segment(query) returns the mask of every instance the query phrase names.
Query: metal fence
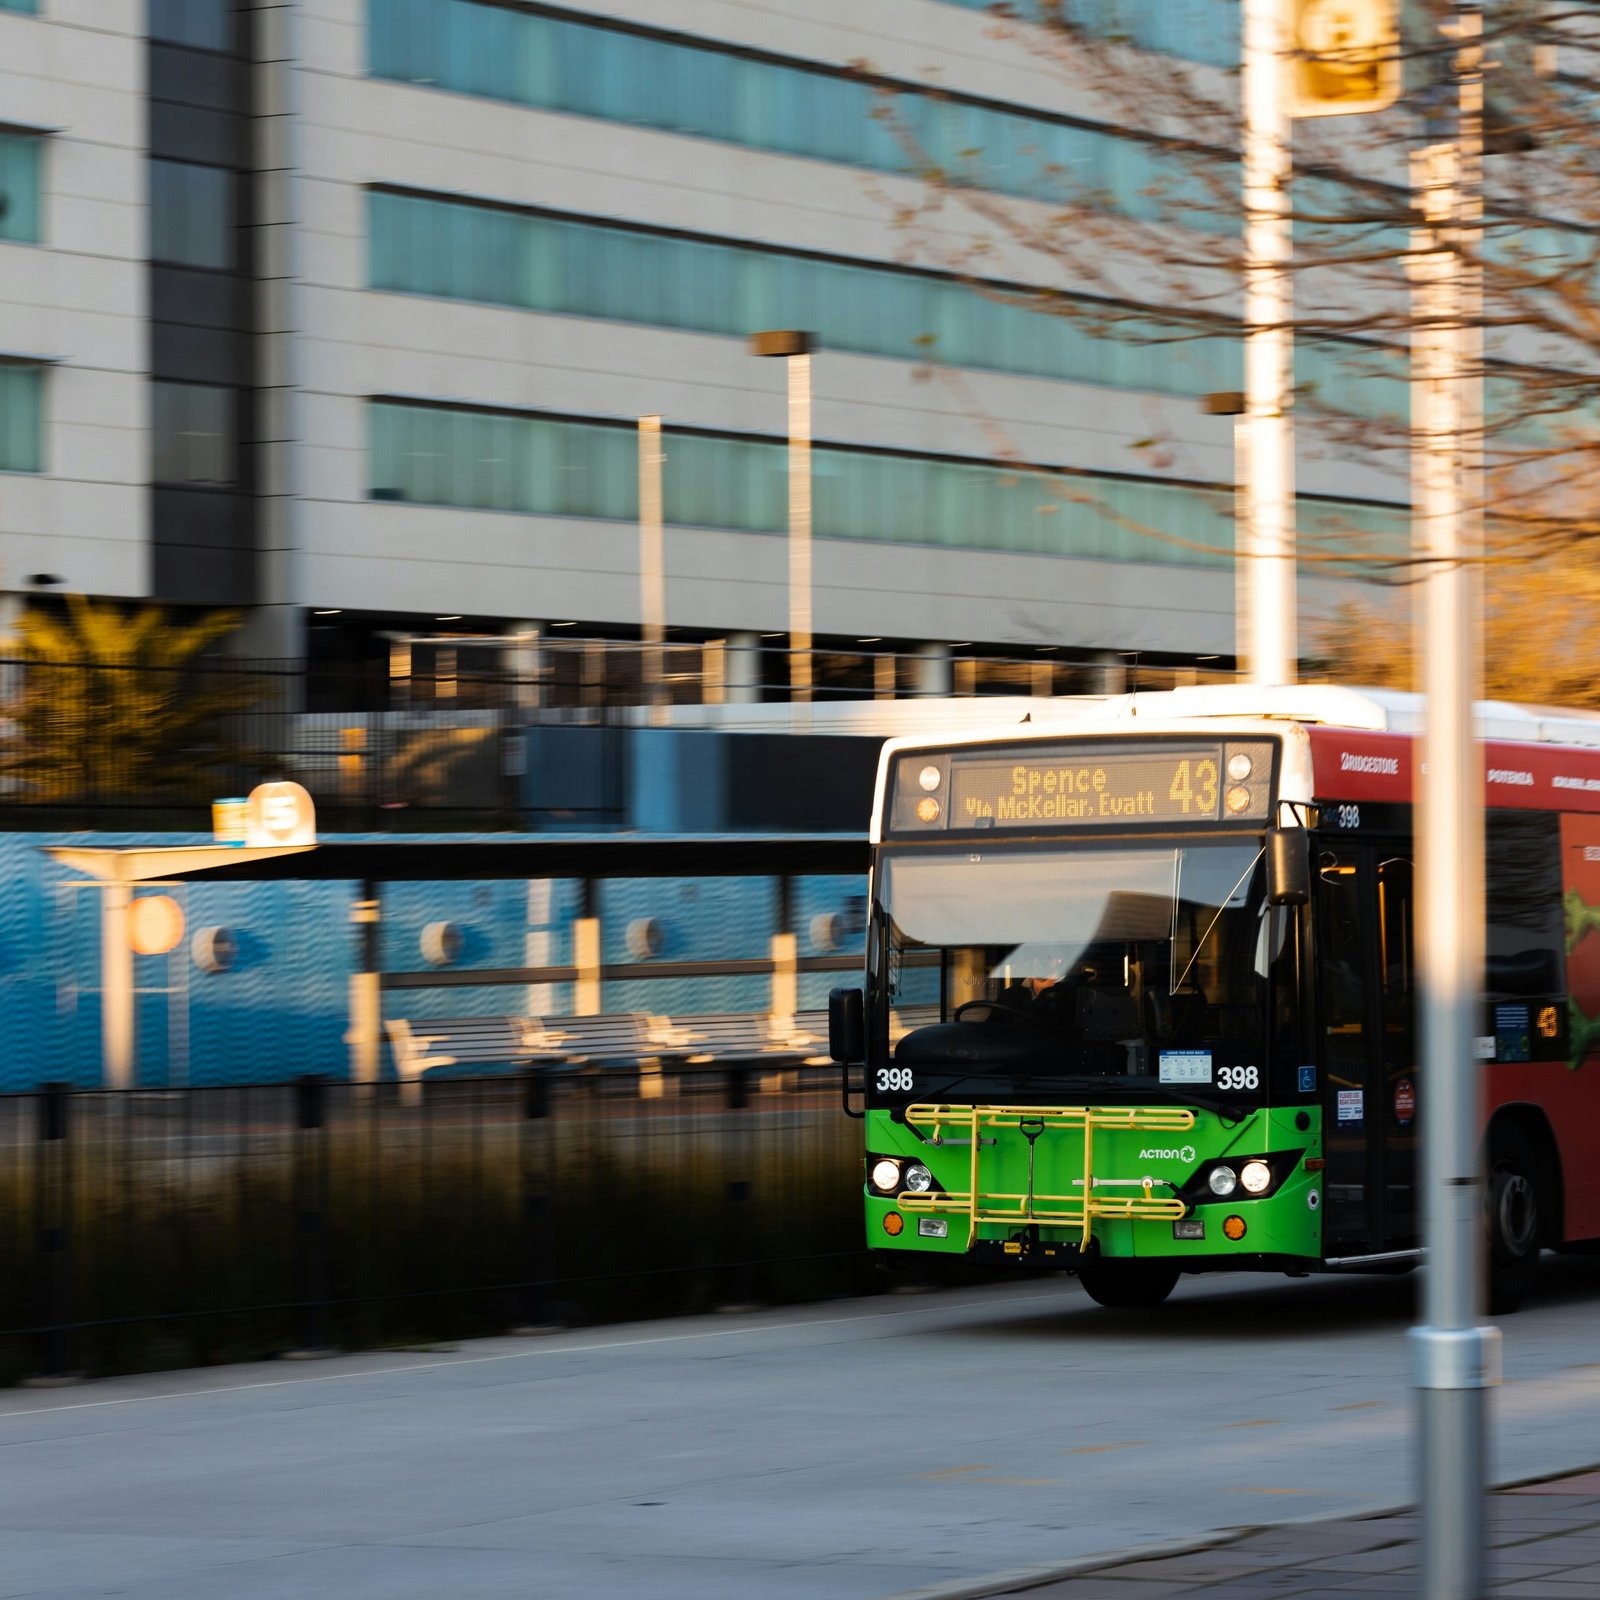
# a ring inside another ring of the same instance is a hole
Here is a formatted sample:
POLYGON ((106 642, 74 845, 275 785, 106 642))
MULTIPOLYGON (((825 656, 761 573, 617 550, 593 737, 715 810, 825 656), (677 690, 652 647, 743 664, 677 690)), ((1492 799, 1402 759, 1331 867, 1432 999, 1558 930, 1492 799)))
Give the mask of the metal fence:
POLYGON ((513 1328, 816 1298, 866 1289, 875 1280, 861 1235, 859 1126, 842 1115, 837 1073, 806 1081, 735 1065, 643 1080, 637 1071, 542 1072, 430 1081, 420 1105, 402 1106, 394 1091, 306 1077, 283 1085, 161 1092, 45 1090, 0 1101, 0 1379, 131 1370, 481 1334, 513 1328))

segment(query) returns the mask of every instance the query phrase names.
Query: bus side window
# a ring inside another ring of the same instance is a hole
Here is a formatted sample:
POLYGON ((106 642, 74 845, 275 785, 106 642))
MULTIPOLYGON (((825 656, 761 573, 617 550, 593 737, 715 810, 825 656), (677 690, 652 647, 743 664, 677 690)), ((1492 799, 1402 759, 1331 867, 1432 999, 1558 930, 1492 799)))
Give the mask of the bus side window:
POLYGON ((1335 851, 1324 851, 1319 862, 1324 910, 1324 934, 1317 961, 1321 978, 1324 1031, 1329 1035, 1358 1037, 1364 1032, 1366 1003, 1361 964, 1364 946, 1357 868, 1353 860, 1340 857, 1335 851))
POLYGON ((1412 1057, 1414 968, 1413 863, 1407 858, 1395 857, 1381 861, 1378 870, 1380 967, 1382 975, 1383 1019, 1386 1048, 1408 1066, 1412 1057))
POLYGON ((1486 992, 1492 1008, 1484 1029, 1503 1036, 1497 1047, 1500 1060, 1558 1060, 1566 1057, 1565 932, 1563 921, 1559 818, 1545 813, 1498 810, 1488 814, 1486 841, 1486 992), (1555 1025, 1544 1030, 1531 1024, 1541 1014, 1552 1015, 1555 1025))

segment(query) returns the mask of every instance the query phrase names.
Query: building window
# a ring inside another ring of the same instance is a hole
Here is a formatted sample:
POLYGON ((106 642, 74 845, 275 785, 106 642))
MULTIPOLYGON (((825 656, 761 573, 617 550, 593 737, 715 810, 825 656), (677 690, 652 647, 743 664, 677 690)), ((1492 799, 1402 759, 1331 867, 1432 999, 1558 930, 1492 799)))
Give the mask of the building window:
POLYGON ((30 14, 37 13, 37 0, 0 0, 0 11, 6 10, 30 14))
POLYGON ((43 471, 43 370, 37 366, 0 362, 0 471, 37 473, 43 471))
MULTIPOLYGON (((1050 8, 1056 17, 1077 26, 1093 37, 1130 44, 1138 48, 1216 66, 1237 67, 1240 59, 1240 25, 1238 0, 1068 0, 1050 8)), ((1037 19, 1041 12, 1036 0, 1011 0, 1004 10, 1024 20, 1037 19)), ((995 0, 945 0, 949 3, 980 11, 995 11, 995 0)))
MULTIPOLYGON (((825 259, 713 238, 695 238, 420 195, 375 191, 369 195, 369 285, 376 288, 554 313, 742 337, 758 327, 805 326, 825 348, 1187 397, 1243 388, 1242 355, 1238 333, 1147 316, 1089 297, 1040 293, 1038 305, 1028 304, 1028 289, 1011 284, 980 284, 882 265, 825 259)), ((1318 402, 1340 413, 1367 418, 1406 418, 1409 406, 1405 361, 1368 343, 1302 340, 1296 350, 1296 381, 1318 402)))
POLYGON ((150 163, 151 199, 151 250, 154 261, 226 270, 235 265, 235 209, 236 175, 229 169, 154 158, 150 163))
POLYGON ((0 132, 0 241, 35 243, 41 239, 40 166, 44 139, 38 135, 0 132))
POLYGON ((156 381, 153 386, 153 466, 155 482, 165 485, 232 486, 238 478, 237 403, 233 389, 209 385, 156 381))
POLYGON ((1237 218, 1221 214, 1181 162, 1168 167, 1152 142, 1091 126, 979 103, 905 82, 892 103, 899 129, 883 118, 884 90, 843 69, 813 63, 753 59, 713 42, 650 37, 576 18, 537 14, 479 0, 368 0, 369 71, 380 77, 882 171, 904 173, 930 164, 980 188, 1058 203, 1095 204, 1149 220, 1166 220, 1180 191, 1195 202, 1185 221, 1196 229, 1236 230, 1237 218))
POLYGON ((686 238, 418 196, 375 191, 369 198, 369 280, 373 287, 579 316, 740 336, 762 326, 807 326, 825 348, 1188 396, 1243 387, 1238 336, 1224 330, 1207 339, 1193 326, 1116 323, 1099 337, 1089 324, 1112 307, 1057 294, 1033 308, 1016 300, 1028 292, 1013 285, 990 285, 990 295, 954 278, 748 247, 734 241, 686 238))
POLYGON ((235 0, 149 0, 149 35, 152 40, 220 52, 231 52, 235 47, 235 0))
MULTIPOLYGON (((999 466, 991 462, 926 458, 822 446, 813 452, 815 529, 823 537, 1076 557, 1208 566, 1231 566, 1232 498, 1228 489, 999 466)), ((588 420, 374 401, 370 408, 369 493, 372 499, 623 522, 636 520, 637 443, 633 428, 588 420)), ((787 528, 787 453, 783 441, 672 430, 665 487, 667 520, 673 524, 779 534, 787 528)), ((1404 549, 1405 508, 1305 500, 1300 507, 1302 527, 1331 523, 1364 534, 1379 548, 1404 549)))

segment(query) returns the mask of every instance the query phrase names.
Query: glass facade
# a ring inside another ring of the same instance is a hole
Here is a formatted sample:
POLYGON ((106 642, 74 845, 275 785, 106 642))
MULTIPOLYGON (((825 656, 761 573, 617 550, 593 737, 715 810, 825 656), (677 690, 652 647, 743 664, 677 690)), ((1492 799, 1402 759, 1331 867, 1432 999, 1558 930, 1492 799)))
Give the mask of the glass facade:
MULTIPOLYGON (((740 337, 762 327, 807 327, 825 349, 912 359, 1190 398, 1243 387, 1240 343, 1234 335, 1200 336, 1182 325, 1126 316, 1108 303, 1048 294, 1029 304, 1028 292, 866 263, 844 262, 708 238, 691 238, 426 196, 374 191, 369 197, 369 282, 373 288, 740 337)), ((1408 403, 1404 368, 1370 347, 1301 342, 1296 352, 1297 381, 1307 402, 1347 415, 1405 417, 1408 403)))
POLYGON ((0 241, 34 243, 41 240, 40 169, 44 140, 42 136, 16 133, 0 133, 0 241))
POLYGON ((222 386, 157 380, 153 385, 153 456, 155 481, 160 484, 223 487, 235 484, 239 472, 235 391, 222 386))
POLYGON ((37 0, 0 0, 0 10, 6 10, 31 14, 36 13, 37 9, 37 0))
MULTIPOLYGON (((1033 471, 988 462, 905 456, 821 446, 813 450, 815 531, 819 536, 918 545, 1202 566, 1226 565, 1232 546, 1232 489, 1033 471)), ((490 412, 379 400, 370 406, 369 494, 375 499, 520 513, 631 522, 637 520, 637 439, 633 427, 587 420, 490 412)), ((787 452, 783 441, 668 430, 669 468, 663 478, 669 524, 780 534, 787 529, 787 452)), ((1403 526, 1404 509, 1303 501, 1301 514, 1324 536, 1338 527, 1376 536, 1388 549, 1403 526)))
POLYGON ((1149 141, 902 84, 892 96, 844 68, 748 55, 714 41, 645 35, 583 19, 536 14, 478 0, 368 0, 369 68, 371 75, 887 172, 906 173, 926 165, 948 176, 992 191, 1051 201, 1093 203, 1152 220, 1168 219, 1180 205, 1190 226, 1233 228, 1236 219, 1216 216, 1203 188, 1149 141))
POLYGON ((0 471, 37 473, 43 471, 43 400, 44 372, 39 366, 0 363, 0 471))
POLYGON ((951 278, 757 248, 726 240, 686 238, 429 197, 376 192, 369 195, 369 280, 373 287, 572 315, 738 336, 763 327, 805 327, 817 333, 821 347, 1186 396, 1239 388, 1243 382, 1238 341, 1225 335, 1203 338, 1179 327, 1121 322, 1098 338, 1088 321, 1116 308, 1066 296, 1041 296, 1029 305, 951 278))
POLYGON ((235 14, 234 0, 150 0, 148 19, 149 35, 153 40, 220 52, 232 51, 234 42, 235 14))
POLYGON ((235 173, 224 168, 156 158, 150 161, 151 249, 154 261, 226 270, 235 265, 235 173))
MULTIPOLYGON (((1240 25, 1238 0, 1066 0, 1058 7, 1062 16, 1101 38, 1123 41, 1147 50, 1212 65, 1236 68, 1240 58, 1240 25)), ((995 0, 944 0, 948 3, 979 11, 1002 11, 1024 19, 1038 15, 1035 0, 1008 0, 998 8, 995 0)))

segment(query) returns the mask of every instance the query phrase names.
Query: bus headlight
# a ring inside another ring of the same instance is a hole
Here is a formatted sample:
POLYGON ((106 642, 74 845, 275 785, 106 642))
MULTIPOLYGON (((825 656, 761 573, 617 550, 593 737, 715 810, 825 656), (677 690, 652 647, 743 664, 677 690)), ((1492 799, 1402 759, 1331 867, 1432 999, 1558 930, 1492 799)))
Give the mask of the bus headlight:
POLYGON ((901 1163, 890 1158, 881 1158, 873 1162, 869 1170, 869 1180, 871 1187, 883 1194, 898 1194, 901 1189, 901 1163))
POLYGON ((1230 1167, 1220 1165, 1213 1168, 1208 1179, 1208 1185, 1212 1193, 1220 1197, 1230 1196, 1236 1189, 1238 1180, 1230 1167))
POLYGON ((924 1193, 932 1189, 933 1179, 930 1170, 924 1165, 918 1162, 910 1162, 904 1169, 902 1180, 905 1190, 915 1193, 924 1193))
POLYGON ((1245 1163, 1240 1172, 1240 1180, 1246 1191, 1252 1194, 1261 1194, 1272 1184, 1272 1171, 1267 1162, 1260 1160, 1252 1160, 1245 1163))

